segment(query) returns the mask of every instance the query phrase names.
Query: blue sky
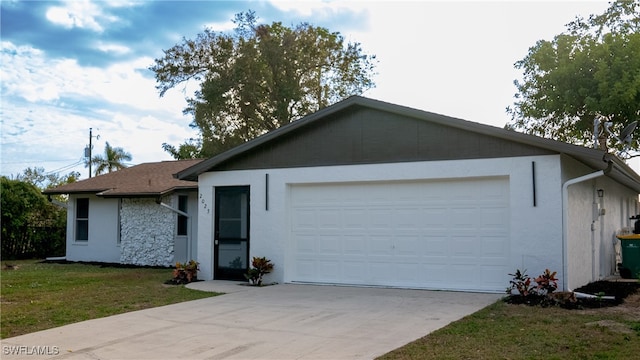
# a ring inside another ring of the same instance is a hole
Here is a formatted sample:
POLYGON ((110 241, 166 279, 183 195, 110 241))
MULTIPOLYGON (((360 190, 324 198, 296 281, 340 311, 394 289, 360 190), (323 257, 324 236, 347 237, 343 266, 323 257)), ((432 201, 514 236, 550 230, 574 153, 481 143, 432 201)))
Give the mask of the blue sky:
POLYGON ((106 142, 130 152, 133 157, 131 164, 172 159, 160 146, 165 142, 177 145, 196 134, 189 126, 191 118, 182 114, 186 96, 190 96, 197 84, 172 89, 161 99, 155 87, 155 79, 148 67, 168 49, 184 38, 193 38, 206 27, 219 31, 231 31, 234 14, 252 9, 265 24, 281 20, 286 26, 306 22, 340 32, 349 41, 361 43, 364 51, 378 57, 376 88, 369 90, 364 96, 500 127, 510 120, 504 109, 513 103, 513 80, 521 76, 513 66, 539 38, 550 40, 578 15, 601 14, 609 5, 604 1, 507 1, 414 1, 404 2, 362 1, 82 1, 26 1, 0 0, 1 31, 1 95, 0 175, 18 175, 28 167, 43 167, 48 172, 80 171, 82 179, 89 175, 82 162, 85 147, 89 142, 89 128, 93 129, 94 153, 102 153, 106 142))

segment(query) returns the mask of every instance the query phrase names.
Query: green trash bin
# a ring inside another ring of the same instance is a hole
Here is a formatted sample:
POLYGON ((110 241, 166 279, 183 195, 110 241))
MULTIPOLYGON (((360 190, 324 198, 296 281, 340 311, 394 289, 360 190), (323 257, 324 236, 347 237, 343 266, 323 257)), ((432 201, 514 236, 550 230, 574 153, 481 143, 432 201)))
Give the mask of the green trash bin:
POLYGON ((621 242, 622 265, 620 271, 621 277, 626 278, 640 278, 640 234, 618 236, 621 242))

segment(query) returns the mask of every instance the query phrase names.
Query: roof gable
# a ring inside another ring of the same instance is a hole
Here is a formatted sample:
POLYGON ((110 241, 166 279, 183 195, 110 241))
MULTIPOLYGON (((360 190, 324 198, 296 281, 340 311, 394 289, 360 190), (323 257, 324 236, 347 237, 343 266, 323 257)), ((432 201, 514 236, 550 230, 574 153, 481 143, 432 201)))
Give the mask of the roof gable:
POLYGON ((496 157, 553 154, 550 150, 469 131, 411 117, 361 106, 354 106, 326 116, 322 121, 317 121, 295 131, 288 132, 266 143, 257 146, 215 166, 215 170, 228 170, 362 164, 416 161, 488 158, 496 157))
POLYGON ((76 182, 63 185, 42 192, 46 194, 75 194, 80 193, 93 194, 105 197, 153 197, 166 194, 181 189, 197 189, 197 182, 177 179, 173 175, 202 161, 201 159, 190 160, 168 161, 141 164, 76 182))

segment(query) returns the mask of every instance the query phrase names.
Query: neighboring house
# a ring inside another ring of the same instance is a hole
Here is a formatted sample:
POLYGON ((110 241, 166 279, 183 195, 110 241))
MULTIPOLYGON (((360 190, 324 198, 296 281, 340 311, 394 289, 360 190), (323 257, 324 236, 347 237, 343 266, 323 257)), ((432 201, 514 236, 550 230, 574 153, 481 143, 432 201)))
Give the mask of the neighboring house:
POLYGON ((176 179, 172 175, 198 163, 202 160, 183 160, 146 163, 43 191, 46 195, 61 194, 68 194, 66 259, 70 261, 91 261, 154 266, 169 266, 178 261, 182 262, 197 258, 196 234, 197 224, 197 182, 176 179))
POLYGON ((293 283, 349 284, 416 288, 502 292, 508 286, 509 274, 518 269, 527 269, 530 276, 537 276, 547 268, 558 273, 563 289, 571 289, 616 272, 616 231, 629 225, 629 216, 637 214, 640 177, 621 160, 600 150, 581 147, 360 97, 350 98, 177 173, 177 179, 198 181, 198 257, 201 279, 241 279, 253 255, 271 259, 276 268, 266 281, 293 283))

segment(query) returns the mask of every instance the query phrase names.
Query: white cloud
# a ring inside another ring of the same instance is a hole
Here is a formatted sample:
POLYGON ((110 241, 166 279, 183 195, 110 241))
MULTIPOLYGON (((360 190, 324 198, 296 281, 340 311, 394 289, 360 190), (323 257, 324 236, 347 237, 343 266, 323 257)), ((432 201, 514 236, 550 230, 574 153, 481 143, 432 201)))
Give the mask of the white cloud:
MULTIPOLYGON (((88 142, 88 131, 90 127, 94 129, 94 135, 101 135, 101 140, 94 139, 94 150, 102 152, 106 141, 115 146, 122 147, 133 155, 133 163, 167 160, 171 157, 160 148, 163 142, 178 144, 195 135, 195 131, 188 126, 192 118, 181 113, 185 104, 184 95, 179 91, 168 92, 163 98, 159 98, 151 73, 147 69, 153 60, 147 57, 115 64, 103 69, 82 66, 74 59, 50 59, 41 50, 28 46, 17 46, 9 42, 2 42, 0 74, 2 78, 2 174, 16 174, 31 166, 43 166, 48 172, 80 161, 85 146, 88 142)), ((70 169, 79 171, 86 177, 87 170, 80 163, 70 169)))
MULTIPOLYGON (((316 17, 318 16, 325 17, 340 11, 345 10, 356 12, 366 11, 366 7, 377 2, 369 0, 331 1, 306 0, 292 1, 284 1, 276 0, 270 2, 273 6, 283 12, 294 12, 304 17, 316 17)), ((390 3, 388 4, 396 6, 394 5, 396 4, 390 3)))
POLYGON ((113 43, 107 43, 99 41, 95 43, 95 48, 105 53, 111 53, 120 54, 118 55, 126 54, 131 52, 130 48, 126 46, 113 43))
POLYGON ((2 42, 1 53, 3 67, 0 67, 0 72, 2 79, 2 87, 3 93, 7 94, 16 95, 32 102, 37 101, 49 101, 59 98, 59 93, 57 84, 62 82, 55 72, 50 70, 57 65, 43 61, 43 52, 30 46, 16 46, 9 42, 2 42))
POLYGON ((49 59, 41 50, 28 46, 17 46, 9 42, 2 42, 2 62, 4 66, 0 70, 3 79, 2 92, 22 98, 32 103, 54 101, 66 97, 93 99, 114 104, 126 105, 143 110, 181 110, 185 105, 184 97, 177 91, 169 92, 163 98, 159 98, 153 78, 142 74, 152 75, 148 68, 153 62, 153 58, 145 57, 114 64, 104 69, 95 67, 83 67, 73 59, 49 59))
POLYGON ((225 32, 233 30, 236 28, 236 24, 229 20, 230 21, 220 22, 216 22, 206 23, 203 27, 208 28, 215 30, 217 32, 225 32))
POLYGON ((63 2, 61 6, 51 6, 46 12, 46 18, 53 23, 70 29, 75 27, 79 28, 88 29, 97 32, 103 32, 105 24, 117 21, 117 18, 104 12, 101 7, 90 1, 86 0, 72 0, 63 2))

